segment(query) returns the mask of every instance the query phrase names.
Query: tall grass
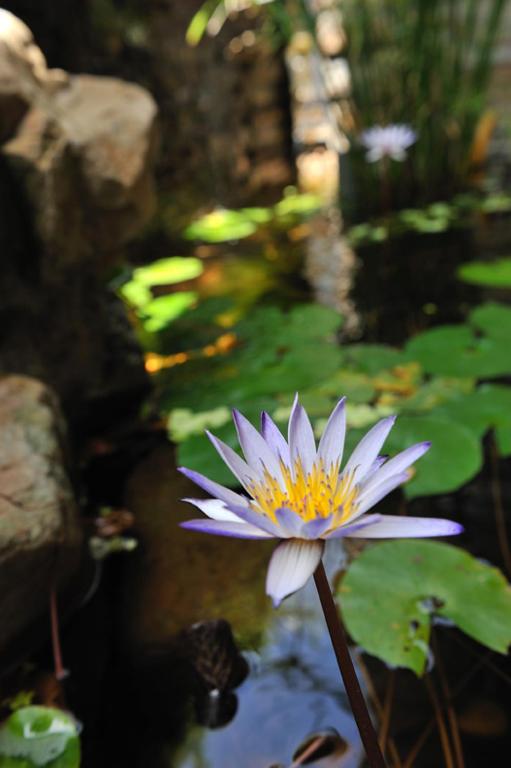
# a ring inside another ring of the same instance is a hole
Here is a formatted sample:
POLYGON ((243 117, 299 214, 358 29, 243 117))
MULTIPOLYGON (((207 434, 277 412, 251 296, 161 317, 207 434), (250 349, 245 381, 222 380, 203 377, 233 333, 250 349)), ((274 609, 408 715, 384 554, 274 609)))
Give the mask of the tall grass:
MULTIPOLYGON (((351 0, 343 0, 342 5, 349 42, 348 56, 351 68, 355 121, 358 128, 366 128, 374 124, 407 123, 418 132, 418 140, 405 167, 393 169, 394 181, 402 183, 395 198, 403 204, 426 201, 447 197, 467 186, 471 171, 471 150, 477 126, 486 107, 486 95, 495 43, 506 0, 351 0)), ((365 176, 374 176, 378 169, 365 169, 365 176)))

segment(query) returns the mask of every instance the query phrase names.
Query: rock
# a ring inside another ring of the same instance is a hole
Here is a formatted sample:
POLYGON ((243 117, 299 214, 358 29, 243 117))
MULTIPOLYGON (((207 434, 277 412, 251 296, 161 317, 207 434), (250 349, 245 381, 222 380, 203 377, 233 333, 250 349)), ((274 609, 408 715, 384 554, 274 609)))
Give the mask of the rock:
POLYGON ((112 78, 72 75, 48 68, 26 25, 4 10, 0 14, 0 108, 3 97, 12 107, 3 134, 15 131, 3 145, 0 157, 0 242, 4 245, 3 278, 0 288, 1 321, 6 332, 0 342, 0 371, 27 374, 41 378, 57 390, 68 416, 87 419, 87 402, 108 399, 127 402, 148 387, 141 354, 121 303, 106 285, 107 276, 125 263, 124 246, 145 226, 154 211, 153 166, 157 145, 156 106, 150 94, 141 87, 112 78))
POLYGON ((77 508, 66 471, 63 447, 64 437, 63 420, 55 394, 37 380, 19 376, 8 376, 0 380, 0 420, 2 439, 0 444, 0 581, 2 588, 0 595, 0 653, 4 652, 18 634, 47 610, 50 586, 68 578, 78 565, 81 532, 77 508))

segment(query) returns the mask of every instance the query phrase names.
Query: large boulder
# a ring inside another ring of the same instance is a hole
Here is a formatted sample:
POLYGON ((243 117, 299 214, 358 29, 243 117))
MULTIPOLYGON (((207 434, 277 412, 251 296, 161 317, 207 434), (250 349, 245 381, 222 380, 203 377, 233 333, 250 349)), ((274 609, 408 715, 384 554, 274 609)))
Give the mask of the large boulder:
POLYGON ((125 262, 124 245, 144 228, 154 209, 153 164, 157 142, 155 101, 143 88, 117 79, 68 74, 48 68, 27 27, 6 11, 0 11, 0 108, 10 103, 10 117, 0 124, 5 142, 0 152, 0 239, 4 252, 0 299, 2 327, 9 329, 0 342, 0 370, 35 375, 55 387, 68 414, 82 416, 88 401, 101 399, 119 403, 144 389, 146 381, 143 362, 121 304, 105 284, 108 277, 125 262))
POLYGON ((0 427, 2 438, 0 442, 0 582, 0 654, 4 653, 14 638, 47 610, 51 587, 67 581, 71 573, 77 568, 82 537, 77 507, 65 466, 65 427, 55 394, 37 380, 19 376, 0 378, 0 427))

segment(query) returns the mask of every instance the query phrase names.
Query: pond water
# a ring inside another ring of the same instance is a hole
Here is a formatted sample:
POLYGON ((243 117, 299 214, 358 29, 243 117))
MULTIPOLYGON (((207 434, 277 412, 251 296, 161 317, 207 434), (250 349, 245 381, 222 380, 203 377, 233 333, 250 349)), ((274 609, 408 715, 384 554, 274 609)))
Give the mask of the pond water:
MULTIPOLYGON (((157 432, 142 444, 130 438, 109 458, 98 458, 89 470, 88 484, 100 503, 124 504, 135 514, 139 550, 106 564, 101 588, 64 631, 66 662, 73 672, 68 688, 69 701, 86 726, 83 736, 86 768, 115 765, 160 768, 266 768, 291 765, 297 749, 310 737, 327 733, 327 753, 306 764, 327 768, 354 768, 363 764, 363 755, 312 584, 285 602, 276 612, 264 594, 264 574, 272 545, 200 536, 177 527, 192 509, 179 500, 196 492, 177 471, 174 449, 157 432)), ((455 269, 470 248, 479 255, 485 250, 466 231, 437 238, 405 239, 396 247, 365 248, 357 254, 364 267, 355 271, 351 294, 365 339, 398 343, 426 326, 462 319, 480 292, 455 280, 455 269), (405 269, 407 292, 398 287, 405 269)), ((194 285, 205 301, 226 293, 247 306, 276 303, 288 308, 310 296, 310 290, 302 278, 305 242, 299 231, 292 240, 282 232, 259 240, 240 241, 236 246, 201 246, 206 270, 194 285), (287 247, 286 259, 274 258, 287 247)), ((467 640, 463 649, 450 629, 440 640, 444 660, 463 677, 473 668, 463 689, 467 704, 465 727, 471 747, 465 766, 480 766, 479 758, 509 747, 503 705, 508 689, 500 664, 496 673, 487 667, 487 655, 467 640), (484 706, 504 727, 487 728, 484 706)), ((496 564, 500 563, 486 475, 457 493, 411 502, 411 513, 460 518, 468 532, 463 544, 496 564)), ((432 716, 423 692, 408 673, 403 673, 392 716, 402 743, 410 750, 432 716)), ((438 747, 432 741, 413 765, 428 768, 442 764, 438 747)), ((332 579, 343 566, 347 553, 337 544, 328 551, 327 566, 332 579)), ((388 690, 388 674, 382 665, 369 665, 381 696, 388 690)), ((202 360, 202 376, 208 376, 209 359, 202 360)), ((390 505, 403 503, 397 495, 390 505)), ((506 498, 511 489, 504 483, 506 498)))

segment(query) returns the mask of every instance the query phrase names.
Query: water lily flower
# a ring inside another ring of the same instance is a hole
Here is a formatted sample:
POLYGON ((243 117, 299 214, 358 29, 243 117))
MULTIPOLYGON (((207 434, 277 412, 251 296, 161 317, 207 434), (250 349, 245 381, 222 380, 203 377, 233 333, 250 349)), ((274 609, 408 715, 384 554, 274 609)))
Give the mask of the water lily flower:
POLYGON ((454 535, 462 530, 461 526, 449 520, 373 514, 366 514, 374 505, 409 478, 411 465, 429 449, 429 441, 413 445, 390 459, 381 456, 380 451, 395 421, 395 417, 383 418, 359 442, 341 472, 341 464, 346 430, 345 397, 335 406, 317 447, 309 417, 296 396, 291 413, 287 441, 269 415, 263 412, 260 432, 237 410, 232 413, 245 461, 226 444, 208 432, 212 444, 249 496, 237 493, 190 469, 180 468, 181 472, 211 495, 211 499, 186 499, 208 517, 186 521, 180 525, 185 528, 212 534, 250 539, 280 539, 268 567, 266 590, 277 606, 285 597, 303 586, 316 569, 322 557, 325 541, 342 537, 373 538, 416 537, 454 535))
POLYGON ((388 157, 396 161, 404 161, 407 155, 407 150, 417 141, 417 135, 413 129, 409 126, 404 124, 393 124, 386 126, 374 126, 362 132, 360 139, 361 142, 368 150, 365 158, 370 162, 376 162, 386 157, 388 157))

